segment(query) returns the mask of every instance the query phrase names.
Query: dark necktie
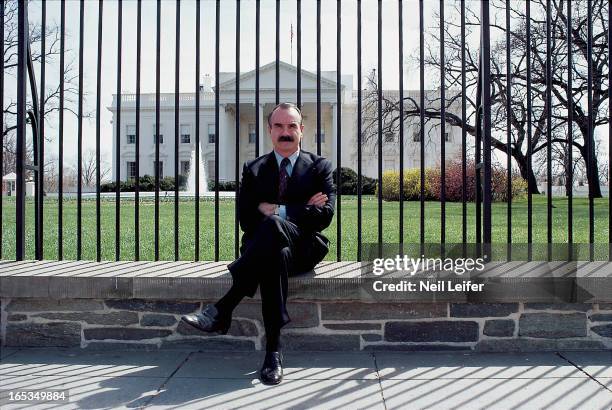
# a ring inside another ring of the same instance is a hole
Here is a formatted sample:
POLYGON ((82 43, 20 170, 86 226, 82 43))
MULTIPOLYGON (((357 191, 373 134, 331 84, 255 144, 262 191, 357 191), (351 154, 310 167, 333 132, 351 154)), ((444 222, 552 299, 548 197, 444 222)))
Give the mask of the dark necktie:
POLYGON ((280 165, 279 176, 279 194, 278 196, 279 200, 279 204, 285 204, 287 187, 288 185, 289 175, 287 171, 287 167, 290 163, 290 160, 287 158, 283 158, 280 165))

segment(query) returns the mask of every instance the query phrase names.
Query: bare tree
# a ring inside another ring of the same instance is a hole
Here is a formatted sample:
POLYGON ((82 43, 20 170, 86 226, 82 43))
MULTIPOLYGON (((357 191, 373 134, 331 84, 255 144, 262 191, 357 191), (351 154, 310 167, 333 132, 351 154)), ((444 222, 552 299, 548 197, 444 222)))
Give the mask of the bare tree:
MULTIPOLYGON (((96 183, 96 173, 97 169, 96 158, 96 153, 95 149, 88 149, 84 154, 82 158, 82 182, 83 186, 88 187, 94 187, 96 183)), ((110 167, 105 161, 101 161, 100 166, 100 172, 101 180, 104 180, 110 173, 110 167)), ((75 164, 74 168, 74 172, 78 172, 75 164)))
MULTIPOLYGON (((537 158, 545 153, 548 147, 546 115, 546 53, 545 0, 533 0, 532 5, 530 38, 526 40, 526 18, 523 1, 510 8, 512 19, 510 30, 510 72, 511 110, 507 112, 506 35, 508 30, 504 21, 506 1, 492 1, 491 87, 492 115, 492 147, 510 156, 516 161, 522 177, 528 180, 532 193, 538 193, 534 170, 537 166, 529 167, 529 147, 532 152, 532 162, 537 164, 537 158), (531 52, 531 100, 531 111, 527 110, 527 69, 526 52, 528 46, 531 52), (509 150, 505 136, 508 120, 511 128, 511 141, 509 150), (528 119, 532 120, 531 147, 528 146, 528 119)), ((586 1, 572 1, 571 47, 573 51, 572 72, 573 84, 568 97, 567 64, 567 1, 553 0, 551 33, 551 59, 553 68, 551 113, 552 143, 566 145, 570 143, 567 134, 563 135, 560 131, 567 128, 569 108, 572 104, 573 127, 579 131, 571 141, 572 148, 586 165, 591 151, 592 163, 586 167, 597 171, 587 174, 590 194, 601 198, 599 170, 594 133, 589 137, 589 113, 586 106, 587 82, 587 42, 586 1)), ((479 46, 474 47, 470 41, 466 41, 466 88, 462 89, 462 77, 461 57, 463 48, 459 34, 460 23, 448 16, 444 21, 445 83, 447 90, 445 122, 451 126, 463 127, 469 135, 476 136, 476 94, 479 66, 479 46), (448 109, 462 99, 464 93, 468 109, 466 121, 448 109)), ((609 123, 606 100, 608 93, 607 75, 609 66, 607 37, 608 23, 604 16, 607 11, 605 0, 593 0, 593 54, 592 63, 594 128, 609 123)), ((424 66, 438 73, 442 64, 440 56, 439 18, 434 18, 435 23, 426 42, 424 66)), ((399 126, 399 100, 385 97, 382 107, 384 122, 391 131, 396 131, 399 126)), ((471 37, 480 27, 479 10, 471 9, 480 7, 466 2, 466 37, 471 37)), ((439 97, 431 97, 428 92, 423 113, 427 120, 441 118, 439 97)), ((405 118, 418 117, 421 113, 420 101, 408 95, 404 100, 405 118)), ((376 88, 365 96, 377 104, 376 88)), ((455 3, 455 15, 459 15, 459 3, 455 3)))
MULTIPOLYGON (((4 9, 4 50, 5 84, 11 79, 16 82, 17 74, 18 40, 17 32, 18 0, 5 0, 4 9)), ((60 41, 61 33, 60 28, 57 24, 47 25, 44 32, 45 50, 41 49, 43 33, 39 24, 30 23, 29 30, 29 41, 34 65, 43 61, 49 65, 57 61, 60 53, 60 41)), ((2 110, 4 121, 4 128, 2 132, 2 140, 4 158, 2 170, 3 175, 15 170, 16 154, 16 145, 15 132, 17 125, 17 103, 14 95, 5 94, 5 101, 2 110)), ((71 50, 65 48, 65 54, 69 60, 65 65, 63 74, 64 82, 64 110, 76 116, 76 97, 79 91, 75 84, 78 76, 75 72, 71 50)), ((60 88, 59 80, 57 84, 51 84, 47 82, 44 98, 44 113, 45 123, 53 125, 59 111, 60 88)), ((33 155, 33 145, 29 137, 26 148, 26 158, 31 162, 33 155)), ((27 110, 33 110, 32 100, 27 100, 27 110)), ((83 117, 87 118, 92 116, 91 111, 86 111, 83 117)), ((47 132, 45 136, 46 141, 53 141, 47 132)), ((69 37, 68 32, 64 36, 69 37)))

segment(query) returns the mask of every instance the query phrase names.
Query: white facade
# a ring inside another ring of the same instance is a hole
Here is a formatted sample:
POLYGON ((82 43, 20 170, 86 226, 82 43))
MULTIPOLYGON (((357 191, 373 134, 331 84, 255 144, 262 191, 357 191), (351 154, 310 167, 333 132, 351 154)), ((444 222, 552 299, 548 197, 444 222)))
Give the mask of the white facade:
MULTIPOLYGON (((338 112, 336 93, 336 72, 321 72, 321 112, 322 134, 321 154, 337 166, 337 150, 341 149, 341 166, 357 170, 357 93, 352 88, 352 76, 342 76, 341 127, 341 142, 339 147, 336 135, 338 112)), ((235 73, 220 73, 219 101, 219 177, 221 181, 235 180, 236 124, 235 73)), ((239 173, 244 161, 255 158, 255 71, 240 75, 240 99, 239 173)), ((215 93, 209 84, 203 84, 200 94, 200 139, 201 151, 209 180, 214 178, 215 159, 215 93)), ((122 181, 133 176, 135 159, 135 94, 121 94, 120 175, 122 181)), ((140 94, 140 175, 154 175, 155 145, 155 94, 140 94)), ((160 94, 160 133, 163 137, 160 147, 161 176, 174 176, 175 97, 173 93, 160 94)), ((195 146, 195 93, 181 93, 179 97, 179 174, 185 174, 195 146)), ((316 153, 317 103, 317 75, 302 69, 302 108, 304 127, 303 149, 316 153)), ((260 155, 271 151, 272 147, 267 132, 267 115, 275 105, 275 63, 260 67, 259 121, 260 143, 259 151, 260 155)), ((404 123, 404 169, 420 166, 420 147, 417 117, 404 123)), ((296 102, 296 67, 280 62, 280 101, 296 102)), ((425 141, 426 148, 425 167, 440 165, 440 139, 439 128, 432 128, 435 122, 426 124, 425 141)), ((399 139, 397 135, 383 136, 383 169, 399 169, 399 139)), ((378 152, 375 145, 362 146, 362 171, 365 176, 377 177, 378 152)), ((447 126, 446 160, 456 157, 461 150, 461 133, 459 128, 447 126)), ((117 148, 116 125, 113 131, 112 177, 115 181, 115 153, 117 148)), ((113 104, 109 109, 113 114, 113 124, 116 120, 117 95, 114 95, 113 104)), ((418 92, 405 91, 404 95, 418 98, 418 92)), ((384 95, 400 94, 396 91, 384 91, 384 95)))

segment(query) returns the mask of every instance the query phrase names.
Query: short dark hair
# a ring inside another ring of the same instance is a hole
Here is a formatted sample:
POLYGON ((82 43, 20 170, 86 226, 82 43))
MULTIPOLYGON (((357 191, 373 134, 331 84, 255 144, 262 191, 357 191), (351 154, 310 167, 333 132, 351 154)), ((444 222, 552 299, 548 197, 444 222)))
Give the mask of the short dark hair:
POLYGON ((271 118, 274 112, 278 109, 292 109, 296 110, 300 117, 300 119, 299 124, 302 125, 303 119, 303 117, 301 111, 298 106, 292 103, 286 102, 282 102, 284 103, 280 103, 274 107, 270 113, 269 113, 267 118, 268 126, 271 127, 271 118))

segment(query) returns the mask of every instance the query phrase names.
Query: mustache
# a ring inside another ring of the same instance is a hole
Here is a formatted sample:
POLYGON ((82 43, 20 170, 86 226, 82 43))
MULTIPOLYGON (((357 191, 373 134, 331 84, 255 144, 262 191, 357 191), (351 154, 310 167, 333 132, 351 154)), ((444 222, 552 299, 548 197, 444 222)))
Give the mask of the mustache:
POLYGON ((282 135, 278 137, 278 140, 281 141, 293 142, 294 140, 295 139, 291 136, 287 135, 282 135))

